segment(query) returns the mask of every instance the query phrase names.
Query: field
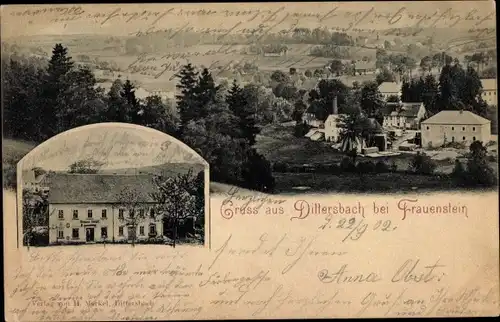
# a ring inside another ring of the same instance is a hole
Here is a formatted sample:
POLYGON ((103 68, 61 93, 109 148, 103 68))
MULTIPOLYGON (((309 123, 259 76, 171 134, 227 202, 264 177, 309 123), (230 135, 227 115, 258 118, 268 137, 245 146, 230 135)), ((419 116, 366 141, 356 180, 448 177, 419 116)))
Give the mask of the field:
MULTIPOLYGON (((330 146, 333 144, 326 142, 315 142, 303 137, 298 138, 293 135, 293 127, 277 125, 279 126, 269 126, 263 129, 257 137, 256 149, 261 153, 271 162, 284 162, 297 165, 306 164, 329 164, 341 161, 345 154, 335 150, 330 146)), ((405 154, 403 153, 396 156, 385 157, 384 160, 390 164, 395 163, 399 171, 407 171, 411 160, 414 155, 409 153, 405 154)), ((443 173, 450 173, 453 167, 453 160, 446 160, 437 161, 438 167, 437 171, 443 173)), ((359 160, 367 160, 378 161, 379 159, 364 158, 360 157, 359 160)))
POLYGON ((404 173, 388 173, 370 174, 344 173, 340 175, 307 173, 273 173, 276 181, 275 193, 282 194, 295 194, 303 192, 316 193, 329 193, 333 192, 342 193, 398 193, 421 192, 445 190, 450 190, 454 189, 454 183, 451 179, 444 177, 421 175, 411 175, 404 173))
MULTIPOLYGON (((272 172, 276 182, 275 193, 325 192, 341 192, 345 193, 352 192, 398 192, 450 190, 455 189, 455 184, 449 176, 453 169, 455 160, 452 155, 460 157, 466 150, 450 153, 446 152, 432 151, 433 155, 439 152, 446 156, 434 159, 437 167, 434 175, 416 175, 408 172, 411 161, 414 157, 414 153, 403 153, 399 155, 381 158, 389 165, 395 164, 398 172, 361 174, 357 173, 340 173, 331 174, 322 172, 296 173, 288 172, 284 173, 278 172, 272 172)), ((293 127, 278 125, 265 127, 257 137, 256 149, 261 153, 272 163, 282 162, 291 165, 307 165, 312 167, 340 162, 345 155, 331 148, 331 144, 324 142, 314 142, 306 138, 298 138, 293 135, 293 127)), ((358 157, 358 160, 376 162, 381 159, 358 157)), ((494 170, 498 166, 497 161, 493 160, 489 164, 494 170)))

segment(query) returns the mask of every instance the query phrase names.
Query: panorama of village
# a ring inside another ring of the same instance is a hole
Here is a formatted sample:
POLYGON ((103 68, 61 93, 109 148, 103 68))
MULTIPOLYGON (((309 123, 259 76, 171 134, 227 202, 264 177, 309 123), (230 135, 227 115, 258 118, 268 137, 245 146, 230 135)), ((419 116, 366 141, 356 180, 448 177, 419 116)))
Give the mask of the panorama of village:
MULTIPOLYGON (((234 187, 276 194, 319 192, 379 192, 397 193, 496 187, 497 181, 497 89, 496 40, 467 25, 450 26, 445 18, 440 28, 413 27, 368 29, 339 27, 333 20, 320 27, 271 28, 261 35, 258 30, 204 28, 193 25, 187 28, 171 27, 144 30, 125 35, 116 33, 82 34, 75 30, 70 34, 44 34, 15 36, 2 39, 2 53, 4 124, 4 186, 15 188, 15 163, 36 145, 68 129, 99 122, 125 122, 150 127, 175 137, 189 146, 210 164, 211 192, 221 192, 234 187)), ((176 9, 179 15, 187 14, 187 10, 176 9)), ((340 6, 336 16, 341 17, 342 10, 340 6)))

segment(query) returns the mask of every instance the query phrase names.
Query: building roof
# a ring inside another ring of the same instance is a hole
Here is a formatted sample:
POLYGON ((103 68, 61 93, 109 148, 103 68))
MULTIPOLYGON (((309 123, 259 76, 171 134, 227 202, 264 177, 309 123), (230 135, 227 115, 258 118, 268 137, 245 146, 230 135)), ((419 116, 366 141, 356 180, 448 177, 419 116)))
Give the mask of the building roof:
POLYGON ((418 113, 423 104, 424 103, 418 102, 406 102, 402 103, 391 103, 393 104, 388 103, 386 104, 386 108, 384 111, 384 116, 395 116, 412 117, 414 118, 418 116, 418 113))
POLYGON ((496 79, 481 79, 482 86, 483 90, 497 90, 497 83, 496 79))
POLYGON ((469 111, 449 110, 444 110, 429 118, 421 123, 424 124, 446 124, 469 125, 479 125, 491 123, 488 119, 484 118, 469 111))
POLYGON ((403 105, 401 110, 399 113, 400 116, 411 117, 417 117, 418 115, 418 113, 423 104, 424 103, 418 102, 414 102, 416 103, 402 103, 403 105))
POLYGON ((340 117, 341 116, 346 114, 330 114, 327 118, 325 122, 328 123, 333 120, 335 121, 339 119, 340 117))
POLYGON ((123 201, 122 192, 125 187, 132 191, 137 192, 137 200, 144 202, 154 202, 151 193, 156 191, 152 175, 114 175, 92 174, 78 174, 52 173, 48 179, 48 184, 49 190, 48 199, 49 203, 66 203, 70 204, 77 203, 118 203, 123 201))
POLYGON ((356 70, 371 69, 376 69, 376 65, 375 62, 356 62, 355 67, 356 70))
POLYGON ((398 83, 394 82, 384 82, 379 85, 379 88, 378 88, 381 93, 399 93, 401 89, 401 87, 398 83))

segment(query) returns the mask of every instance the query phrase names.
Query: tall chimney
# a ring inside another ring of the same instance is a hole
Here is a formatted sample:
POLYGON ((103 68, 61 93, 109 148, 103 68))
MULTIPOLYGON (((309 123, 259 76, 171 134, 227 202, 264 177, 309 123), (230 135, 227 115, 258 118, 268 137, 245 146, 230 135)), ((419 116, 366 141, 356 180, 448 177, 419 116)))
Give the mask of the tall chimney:
POLYGON ((338 114, 337 97, 337 96, 335 96, 333 100, 333 114, 336 115, 338 114))

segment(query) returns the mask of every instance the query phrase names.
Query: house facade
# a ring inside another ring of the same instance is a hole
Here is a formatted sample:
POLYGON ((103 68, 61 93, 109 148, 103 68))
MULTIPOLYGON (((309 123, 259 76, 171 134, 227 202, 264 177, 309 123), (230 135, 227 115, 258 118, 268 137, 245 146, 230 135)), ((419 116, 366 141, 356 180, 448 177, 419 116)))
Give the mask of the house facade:
POLYGON ((409 129, 418 130, 420 127, 420 122, 425 116, 426 111, 424 105, 420 101, 415 103, 394 103, 396 104, 387 103, 388 110, 384 116, 383 127, 387 129, 409 129))
POLYGON ((57 173, 51 175, 48 183, 49 189, 48 195, 49 211, 49 244, 69 244, 82 243, 138 241, 156 237, 162 236, 164 228, 163 222, 155 212, 155 203, 151 196, 154 191, 154 185, 151 175, 111 175, 89 174, 69 174, 57 173), (127 198, 122 192, 125 187, 134 192, 133 199, 127 198))
POLYGON ((355 71, 356 74, 361 75, 369 75, 374 74, 378 71, 377 70, 375 62, 356 62, 354 67, 355 71))
POLYGON ((27 170, 23 170, 22 175, 23 184, 23 188, 25 188, 38 193, 39 192, 48 193, 48 188, 45 183, 44 179, 46 175, 45 173, 38 173, 36 168, 32 168, 34 169, 27 170))
POLYGON ((329 115, 325 122, 325 139, 326 141, 338 143, 340 140, 341 129, 338 124, 340 119, 341 115, 337 114, 333 114, 329 115))
POLYGON ((316 115, 314 113, 306 112, 305 112, 302 117, 302 121, 304 122, 308 125, 312 127, 319 128, 323 128, 324 126, 324 121, 317 119, 316 115))
POLYGON ((451 142, 457 142, 462 143, 468 146, 475 141, 481 141, 485 143, 491 139, 491 128, 490 121, 469 111, 446 110, 440 112, 421 123, 422 147, 438 147, 451 142))
POLYGON ((489 105, 493 105, 497 106, 498 102, 497 93, 497 83, 496 79, 481 79, 482 87, 482 91, 481 95, 484 101, 489 105))
POLYGON ((384 82, 380 84, 378 89, 382 96, 384 100, 387 100, 391 96, 396 96, 400 99, 402 94, 401 91, 401 85, 395 82, 384 82))
POLYGON ((325 131, 324 132, 325 140, 331 142, 338 143, 340 140, 341 128, 339 127, 339 123, 342 116, 341 114, 338 114, 338 104, 337 97, 334 97, 332 104, 332 109, 333 113, 328 116, 325 122, 324 127, 325 131))

